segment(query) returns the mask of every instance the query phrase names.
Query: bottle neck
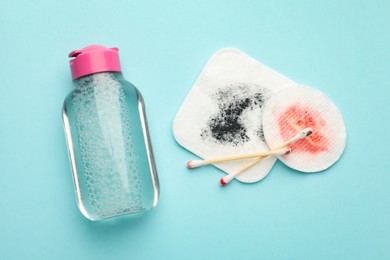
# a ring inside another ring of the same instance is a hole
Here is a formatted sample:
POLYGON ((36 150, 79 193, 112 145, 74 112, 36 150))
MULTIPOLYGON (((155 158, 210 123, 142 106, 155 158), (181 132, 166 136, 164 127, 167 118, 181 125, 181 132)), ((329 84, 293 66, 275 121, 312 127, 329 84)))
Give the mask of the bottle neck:
POLYGON ((73 85, 77 88, 81 86, 89 85, 92 84, 92 85, 103 84, 117 83, 124 80, 123 74, 120 72, 97 72, 99 73, 95 73, 84 76, 73 80, 73 85))

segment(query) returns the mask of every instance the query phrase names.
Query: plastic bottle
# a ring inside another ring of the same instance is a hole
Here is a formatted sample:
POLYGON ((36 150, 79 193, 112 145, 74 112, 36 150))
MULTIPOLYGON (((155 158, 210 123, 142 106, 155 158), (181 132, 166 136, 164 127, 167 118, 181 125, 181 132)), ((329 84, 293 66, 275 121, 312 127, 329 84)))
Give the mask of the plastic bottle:
POLYGON ((93 45, 74 51, 69 54, 71 71, 75 89, 66 97, 63 107, 63 120, 78 206, 85 217, 91 220, 99 220, 126 214, 135 214, 149 210, 156 206, 159 194, 159 187, 156 169, 150 140, 143 99, 139 91, 130 83, 123 78, 118 54, 118 48, 108 48, 98 45, 93 45))

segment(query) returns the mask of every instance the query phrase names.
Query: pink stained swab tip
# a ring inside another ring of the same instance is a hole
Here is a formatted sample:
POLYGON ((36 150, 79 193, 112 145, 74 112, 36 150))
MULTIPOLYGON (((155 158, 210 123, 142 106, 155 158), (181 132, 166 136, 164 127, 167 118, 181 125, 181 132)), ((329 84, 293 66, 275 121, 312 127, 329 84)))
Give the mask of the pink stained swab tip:
POLYGON ((187 167, 191 169, 194 168, 201 166, 204 164, 202 160, 191 160, 187 162, 187 167))
POLYGON ((225 178, 221 178, 220 180, 220 184, 223 186, 224 186, 228 183, 223 179, 225 178))
POLYGON ((188 161, 187 164, 187 166, 190 170, 192 168, 191 161, 188 161))

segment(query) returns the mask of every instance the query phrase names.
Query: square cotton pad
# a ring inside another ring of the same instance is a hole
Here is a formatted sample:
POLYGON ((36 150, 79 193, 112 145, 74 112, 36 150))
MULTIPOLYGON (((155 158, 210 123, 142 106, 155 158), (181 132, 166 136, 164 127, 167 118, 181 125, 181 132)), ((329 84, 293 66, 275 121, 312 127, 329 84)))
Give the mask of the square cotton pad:
MULTIPOLYGON (((174 137, 179 144, 196 155, 204 159, 266 151, 270 150, 264 140, 263 128, 261 122, 263 105, 272 94, 295 84, 294 82, 260 63, 237 49, 227 48, 219 51, 211 57, 187 96, 174 119, 173 128, 174 137)), ((245 171, 236 178, 240 181, 251 183, 263 179, 269 172, 276 160, 276 156, 269 156, 260 163, 245 171)), ((214 164, 218 168, 227 173, 231 174, 254 159, 247 159, 214 164)))

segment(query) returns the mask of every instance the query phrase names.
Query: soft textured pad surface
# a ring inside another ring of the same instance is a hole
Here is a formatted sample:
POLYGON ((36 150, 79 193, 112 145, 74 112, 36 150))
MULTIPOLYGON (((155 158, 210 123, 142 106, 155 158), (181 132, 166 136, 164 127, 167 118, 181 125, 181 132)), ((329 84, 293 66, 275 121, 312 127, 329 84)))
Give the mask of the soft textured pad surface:
POLYGON ((263 127, 265 139, 270 148, 276 147, 289 139, 302 129, 309 127, 313 128, 313 134, 290 145, 293 150, 291 154, 283 156, 279 156, 279 159, 288 166, 299 171, 308 172, 318 172, 326 169, 335 163, 340 157, 346 145, 346 131, 343 119, 337 107, 329 98, 319 91, 308 87, 296 86, 281 91, 273 95, 266 103, 263 113, 263 127))

